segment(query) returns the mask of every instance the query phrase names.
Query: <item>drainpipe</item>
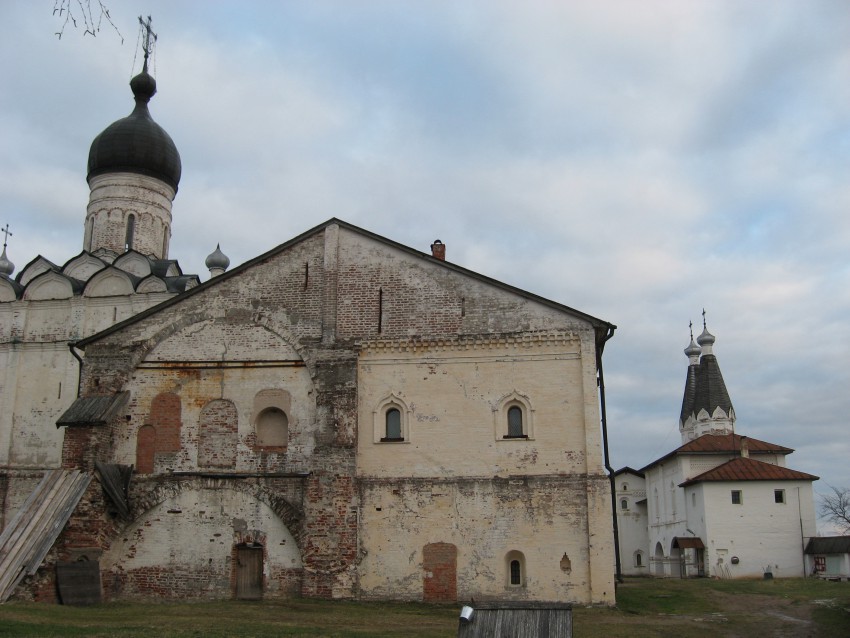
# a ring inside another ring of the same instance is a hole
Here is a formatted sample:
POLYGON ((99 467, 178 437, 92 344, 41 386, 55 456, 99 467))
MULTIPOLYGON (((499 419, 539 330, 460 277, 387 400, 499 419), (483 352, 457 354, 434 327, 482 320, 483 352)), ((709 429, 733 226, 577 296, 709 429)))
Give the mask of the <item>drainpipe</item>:
POLYGON ((74 358, 78 361, 79 365, 78 369, 77 398, 81 397, 80 396, 81 382, 81 376, 82 372, 83 362, 82 358, 78 355, 75 349, 76 342, 68 342, 70 352, 74 358))
POLYGON ((801 504, 801 491, 799 487, 796 488, 797 493, 798 511, 801 538, 802 560, 803 566, 802 570, 804 579, 807 575, 805 553, 806 543, 804 533, 801 504))
POLYGON ((615 487, 615 470, 610 466, 607 426, 607 420, 605 394, 604 377, 602 362, 602 353, 605 343, 612 338, 616 327, 610 325, 601 344, 597 342, 596 349, 598 384, 600 399, 600 410, 603 440, 604 461, 605 467, 609 474, 611 497, 614 542, 616 575, 617 583, 623 583, 620 554, 615 487))

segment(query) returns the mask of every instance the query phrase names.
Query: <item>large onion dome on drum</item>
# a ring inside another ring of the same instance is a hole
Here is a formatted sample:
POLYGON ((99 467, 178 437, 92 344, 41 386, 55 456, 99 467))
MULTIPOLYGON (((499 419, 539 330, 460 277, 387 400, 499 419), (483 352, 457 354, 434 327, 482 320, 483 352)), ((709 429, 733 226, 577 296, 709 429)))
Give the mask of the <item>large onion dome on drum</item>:
POLYGON ((87 180, 106 173, 127 172, 142 174, 162 180, 177 190, 181 174, 181 160, 176 147, 168 133, 152 119, 148 109, 148 102, 156 91, 156 80, 144 70, 130 81, 130 85, 135 98, 136 106, 130 115, 113 123, 97 136, 92 143, 89 154, 87 180))

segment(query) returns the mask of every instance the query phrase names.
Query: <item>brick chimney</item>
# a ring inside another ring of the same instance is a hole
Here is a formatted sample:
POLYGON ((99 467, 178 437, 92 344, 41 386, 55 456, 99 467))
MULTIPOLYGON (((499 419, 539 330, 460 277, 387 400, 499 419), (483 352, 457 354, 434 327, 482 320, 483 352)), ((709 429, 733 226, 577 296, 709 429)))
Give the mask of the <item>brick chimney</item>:
POLYGON ((747 437, 741 435, 740 440, 740 448, 741 446, 740 452, 742 458, 749 458, 749 454, 748 443, 747 437))
POLYGON ((445 261, 445 245, 437 238, 430 246, 432 253, 433 257, 442 261, 445 261))

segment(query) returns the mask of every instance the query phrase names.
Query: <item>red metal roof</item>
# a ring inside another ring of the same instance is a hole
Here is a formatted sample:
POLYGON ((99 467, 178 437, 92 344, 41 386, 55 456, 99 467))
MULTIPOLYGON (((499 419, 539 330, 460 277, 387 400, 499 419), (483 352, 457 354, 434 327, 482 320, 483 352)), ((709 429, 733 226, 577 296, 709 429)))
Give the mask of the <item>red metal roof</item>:
POLYGON ((679 485, 682 487, 700 482, 739 481, 750 481, 819 480, 817 476, 749 458, 738 457, 692 478, 679 485))
POLYGON ((744 437, 737 434, 728 434, 720 435, 706 434, 683 445, 674 451, 680 454, 701 453, 711 453, 740 452, 742 439, 746 439, 750 454, 769 453, 777 453, 788 454, 792 453, 793 449, 749 437, 744 437))
POLYGON ((676 455, 732 454, 740 454, 742 438, 746 440, 748 449, 750 454, 779 454, 786 455, 792 453, 793 449, 749 437, 745 437, 737 434, 705 434, 685 444, 642 468, 640 472, 644 472, 650 468, 676 455))

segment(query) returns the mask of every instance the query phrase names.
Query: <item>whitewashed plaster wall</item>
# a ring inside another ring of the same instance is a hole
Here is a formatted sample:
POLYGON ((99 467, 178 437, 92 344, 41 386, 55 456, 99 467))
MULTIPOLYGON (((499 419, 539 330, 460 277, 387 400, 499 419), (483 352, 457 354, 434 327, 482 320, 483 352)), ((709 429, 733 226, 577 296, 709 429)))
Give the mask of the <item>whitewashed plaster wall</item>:
POLYGON ((803 550, 808 539, 816 533, 812 484, 808 481, 750 481, 707 483, 703 487, 705 502, 706 534, 706 562, 712 575, 738 577, 762 577, 765 571, 771 571, 774 577, 796 577, 804 575, 803 550), (742 504, 736 505, 731 502, 731 490, 742 490, 742 504), (775 503, 774 492, 777 488, 785 491, 785 503, 775 503), (732 562, 733 556, 738 558, 737 565, 732 562))

